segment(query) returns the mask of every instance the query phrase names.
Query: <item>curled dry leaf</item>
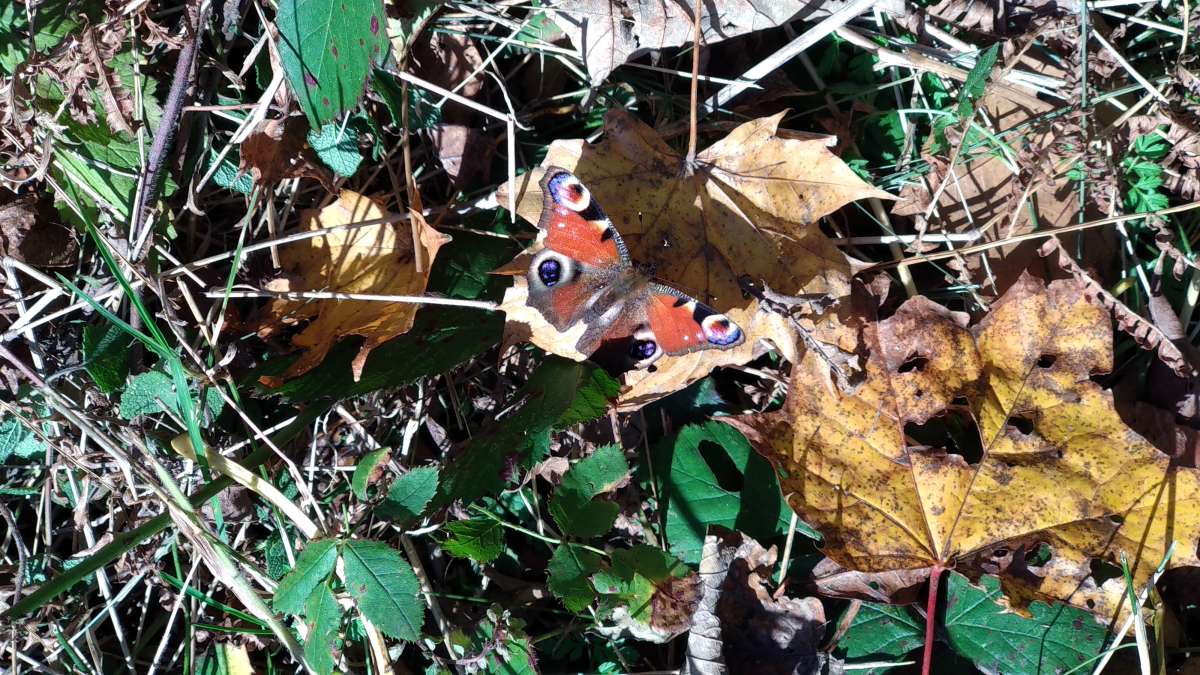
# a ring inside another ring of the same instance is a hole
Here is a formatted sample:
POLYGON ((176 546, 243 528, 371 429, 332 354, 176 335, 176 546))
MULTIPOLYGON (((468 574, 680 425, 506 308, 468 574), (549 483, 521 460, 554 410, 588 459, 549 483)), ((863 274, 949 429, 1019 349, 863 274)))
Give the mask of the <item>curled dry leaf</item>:
MULTIPOLYGON (((388 295, 421 295, 425 290, 434 257, 449 238, 429 226, 419 213, 410 213, 412 228, 407 224, 385 223, 344 230, 287 244, 280 249, 283 268, 291 275, 282 291, 325 291, 388 295)), ((292 341, 293 347, 305 350, 280 378, 264 378, 264 383, 272 387, 306 372, 320 363, 333 344, 346 335, 360 335, 366 339, 352 363, 354 378, 359 379, 367 357, 376 346, 410 330, 419 305, 410 303, 333 300, 312 301, 272 300, 259 324, 259 334, 277 332, 284 324, 313 319, 292 341)), ((345 189, 336 203, 302 214, 301 229, 314 230, 385 218, 389 215, 375 200, 345 189)))
MULTIPOLYGON (((1056 263, 1077 280, 1085 293, 1110 312, 1117 323, 1118 328, 1133 338, 1136 343, 1144 349, 1155 352, 1164 364, 1180 377, 1191 378, 1199 374, 1196 363, 1180 347, 1176 342, 1152 321, 1139 315, 1110 293, 1075 262, 1056 239, 1049 239, 1038 251, 1045 257, 1055 256, 1056 263)), ((1191 348, 1185 337, 1181 342, 1189 352, 1191 348)))
MULTIPOLYGON (((619 231, 636 262, 653 267, 655 276, 728 314, 747 334, 744 346, 725 351, 710 350, 659 359, 654 372, 638 371, 628 374, 618 404, 622 409, 634 408, 683 387, 719 366, 746 362, 763 349, 759 339, 769 340, 790 356, 796 334, 784 319, 765 317, 755 301, 744 298, 738 279, 743 274, 788 295, 821 294, 837 299, 849 294, 852 262, 812 223, 850 202, 867 197, 892 198, 866 183, 828 149, 828 137, 795 134, 777 129, 783 114, 747 122, 698 155, 693 172, 684 171, 684 160, 649 127, 619 108, 606 116, 604 141, 591 146, 581 139, 555 141, 551 146, 542 166, 561 166, 579 177, 619 231)), ((581 359, 587 356, 574 351, 575 339, 557 332, 524 304, 524 290, 518 284, 505 299, 509 331, 564 357, 581 359)), ((539 170, 519 177, 515 186, 503 185, 496 194, 499 202, 536 224, 543 206, 539 170)), ((829 340, 846 341, 835 314, 817 331, 833 335, 829 340)), ((519 264, 508 270, 524 273, 519 264)))
POLYGON ((766 415, 724 419, 747 434, 787 475, 781 481, 793 509, 826 537, 825 554, 848 570, 883 572, 949 566, 975 578, 985 573, 999 574, 1013 609, 1021 610, 1034 599, 1059 600, 1090 610, 1106 621, 1123 608, 1124 580, 1119 576, 1100 585, 1090 576, 1094 559, 1116 564, 1127 555, 1136 585, 1145 583, 1174 540, 1173 566, 1196 565, 1200 530, 1200 477, 1194 469, 1172 467, 1168 458, 1123 423, 1114 408, 1112 396, 1089 378, 1112 368, 1112 340, 1108 315, 1075 280, 1056 281, 1048 286, 1026 274, 994 305, 990 314, 970 331, 956 315, 920 297, 907 302, 891 317, 868 327, 864 337, 870 352, 866 383, 852 396, 829 388, 820 361, 809 354, 796 368, 785 409, 766 415), (911 439, 929 419, 952 414, 967 428, 976 427, 982 452, 973 465, 960 454, 916 445, 911 439))
POLYGON ((829 597, 862 600, 894 604, 910 604, 916 602, 923 594, 925 583, 928 579, 930 570, 926 568, 877 572, 867 572, 848 570, 829 558, 825 558, 815 566, 812 572, 813 583, 819 593, 829 597))
POLYGON ((34 266, 45 267, 66 267, 74 265, 78 255, 78 244, 71 230, 62 224, 48 201, 42 202, 35 196, 24 196, 5 204, 0 204, 0 256, 8 256, 34 266))
POLYGON ((698 608, 693 616, 683 672, 688 675, 714 675, 728 673, 786 674, 819 672, 826 656, 818 649, 824 634, 825 615, 821 602, 815 598, 773 598, 766 588, 777 557, 775 548, 765 549, 757 542, 741 533, 714 526, 706 536, 699 568, 703 591, 698 608))

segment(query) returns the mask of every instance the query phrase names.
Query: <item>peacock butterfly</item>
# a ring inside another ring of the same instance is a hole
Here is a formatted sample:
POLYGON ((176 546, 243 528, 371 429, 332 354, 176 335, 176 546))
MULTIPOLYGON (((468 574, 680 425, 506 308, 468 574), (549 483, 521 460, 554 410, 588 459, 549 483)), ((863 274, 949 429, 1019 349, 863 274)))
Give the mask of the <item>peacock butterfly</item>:
POLYGON ((679 355, 703 349, 731 349, 744 341, 744 331, 726 316, 675 288, 655 282, 647 270, 633 263, 621 236, 579 179, 564 168, 548 167, 541 181, 543 208, 538 227, 540 247, 527 270, 528 305, 539 312, 557 331, 566 332, 583 324, 583 330, 576 344, 577 351, 625 368, 645 368, 664 355, 679 355))

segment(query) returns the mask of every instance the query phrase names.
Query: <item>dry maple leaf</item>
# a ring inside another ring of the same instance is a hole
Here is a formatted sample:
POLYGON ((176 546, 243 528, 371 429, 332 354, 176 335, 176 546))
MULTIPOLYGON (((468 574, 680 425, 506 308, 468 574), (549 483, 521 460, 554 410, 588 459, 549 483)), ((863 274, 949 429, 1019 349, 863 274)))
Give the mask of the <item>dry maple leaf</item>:
MULTIPOLYGON (((413 228, 403 224, 384 223, 330 233, 288 244, 281 248, 282 266, 292 277, 284 282, 288 287, 274 290, 319 291, 389 295, 419 295, 424 293, 434 257, 449 238, 430 227, 418 213, 411 213, 413 228), (414 230, 419 240, 419 256, 414 245, 414 230)), ((260 324, 259 333, 277 332, 282 322, 291 323, 312 317, 311 322, 292 341, 292 345, 305 351, 279 378, 263 379, 272 387, 302 374, 319 364, 336 341, 351 334, 367 338, 351 364, 356 382, 360 378, 367 356, 376 346, 410 330, 418 308, 416 304, 342 300, 301 301, 272 300, 260 324)), ((337 201, 319 210, 306 211, 301 218, 301 229, 314 230, 385 218, 389 215, 375 200, 345 189, 337 201)))
POLYGON ((852 396, 826 385, 821 362, 810 355, 797 365, 785 409, 766 415, 724 419, 745 432, 784 473, 783 488, 796 512, 825 536, 827 555, 844 568, 871 573, 951 566, 972 577, 997 572, 1015 610, 1035 599, 1062 600, 1109 618, 1123 609, 1124 581, 1120 575, 1098 586, 1091 574, 1095 558, 1116 564, 1127 555, 1135 582, 1142 585, 1175 541, 1172 566, 1196 565, 1200 524, 1200 482, 1195 469, 1172 467, 1167 457, 1120 421, 1110 394, 1089 378, 1112 368, 1112 344, 1109 317, 1073 279, 1045 285, 1026 274, 994 305, 989 315, 970 331, 965 318, 920 297, 907 301, 892 317, 867 327, 864 340, 870 351, 865 384, 852 396), (916 445, 910 438, 929 419, 959 413, 976 426, 983 453, 974 466, 957 454, 916 445))
MULTIPOLYGON (((636 262, 653 267, 655 276, 724 312, 746 331, 747 339, 740 347, 724 351, 703 351, 658 360, 655 371, 629 372, 617 406, 629 410, 683 387, 721 365, 745 363, 763 350, 759 338, 770 340, 791 359, 795 333, 784 318, 762 316, 756 301, 744 298, 739 279, 744 274, 786 294, 811 293, 840 298, 849 294, 852 262, 812 223, 850 202, 867 197, 892 198, 866 183, 828 149, 829 138, 778 130, 783 113, 745 123, 697 156, 694 171, 684 171, 684 158, 668 146, 654 130, 619 108, 606 116, 604 141, 592 145, 580 139, 554 141, 542 165, 563 167, 578 176, 622 236, 636 262)), ((521 278, 504 300, 509 330, 554 353, 581 360, 587 356, 574 351, 570 331, 559 333, 527 307, 521 278)), ((540 170, 519 177, 516 186, 502 185, 497 194, 501 204, 513 209, 510 191, 519 193, 514 210, 531 223, 538 223, 544 200, 538 185, 540 170)), ((524 272, 520 263, 508 269, 524 272)))
POLYGON ((699 572, 703 593, 693 617, 683 672, 689 675, 722 675, 729 673, 783 674, 825 672, 821 667, 827 659, 820 649, 826 622, 822 603, 816 598, 773 597, 768 590, 777 555, 775 547, 764 549, 755 539, 714 525, 705 538, 699 572))

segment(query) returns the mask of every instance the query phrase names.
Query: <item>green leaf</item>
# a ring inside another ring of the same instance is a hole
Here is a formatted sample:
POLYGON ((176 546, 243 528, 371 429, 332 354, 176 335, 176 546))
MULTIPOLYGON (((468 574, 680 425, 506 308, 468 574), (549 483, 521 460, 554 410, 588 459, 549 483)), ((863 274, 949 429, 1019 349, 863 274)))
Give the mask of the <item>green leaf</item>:
POLYGON ((947 606, 944 623, 949 642, 958 653, 972 660, 984 672, 1001 672, 1014 675, 1069 671, 1086 663, 1104 649, 1107 632, 1086 611, 1064 605, 1049 606, 1039 602, 1030 604, 1031 618, 1027 619, 1005 610, 998 602, 1002 597, 998 579, 989 575, 982 578, 982 588, 973 585, 961 574, 950 572, 947 591, 947 606))
MULTIPOLYGON (((252 176, 247 172, 239 170, 240 152, 235 148, 229 151, 220 161, 212 175, 212 181, 219 186, 244 195, 248 195, 252 192, 254 185, 252 176)), ((207 169, 211 169, 214 163, 216 163, 219 152, 217 148, 211 148, 207 161, 207 169)))
MULTIPOLYGON (((668 502, 666 533, 672 552, 688 562, 699 562, 704 536, 711 524, 743 531, 762 542, 786 531, 790 525, 792 512, 783 499, 773 467, 755 452, 741 434, 724 424, 711 421, 704 424, 684 427, 674 441, 673 452, 668 457, 660 450, 656 463, 668 502), (703 452, 707 450, 715 463, 728 465, 721 472, 727 480, 738 479, 728 469, 740 472, 742 491, 724 488, 703 452)), ((820 536, 807 525, 799 523, 796 530, 816 540, 820 536)))
POLYGON ((480 623, 475 635, 474 648, 471 653, 487 654, 487 668, 480 671, 500 675, 538 675, 533 647, 524 629, 524 622, 518 619, 513 619, 494 605, 488 613, 488 618, 480 623), (488 645, 497 644, 497 637, 501 637, 502 649, 487 649, 488 645), (500 630, 492 619, 493 615, 502 615, 500 630))
POLYGON ((386 14, 380 0, 280 0, 275 23, 279 33, 279 54, 288 82, 314 128, 333 120, 356 105, 362 95, 372 67, 385 62, 390 49, 386 28, 386 14))
POLYGON ((419 595, 419 582, 413 570, 397 551, 383 542, 364 540, 351 540, 344 543, 343 554, 347 590, 355 599, 361 612, 385 634, 395 638, 411 642, 419 639, 424 617, 424 605, 419 595))
POLYGON ((400 477, 393 483, 385 500, 375 508, 375 514, 404 524, 416 520, 423 512, 437 490, 439 470, 436 466, 416 467, 400 477))
POLYGON ((540 460, 548 448, 549 433, 571 404, 582 379, 591 367, 558 357, 550 357, 540 365, 523 387, 514 395, 513 400, 524 401, 522 407, 499 423, 476 435, 464 453, 448 466, 439 487, 439 505, 455 499, 472 500, 486 495, 500 493, 506 482, 507 466, 512 458, 527 467, 540 460))
POLYGON ((300 615, 304 610, 305 603, 316 587, 324 582, 333 570, 337 559, 337 549, 333 540, 321 540, 310 542, 296 557, 295 566, 279 582, 272 604, 277 611, 288 614, 300 615))
POLYGON ((327 123, 318 130, 310 130, 306 138, 320 160, 337 174, 344 177, 351 177, 358 170, 363 158, 358 146, 358 131, 352 126, 333 123, 327 123))
POLYGON ((907 607, 868 602, 863 602, 842 639, 838 643, 839 649, 844 649, 847 660, 871 656, 873 660, 899 660, 914 649, 922 647, 924 639, 924 620, 917 619, 907 607))
POLYGON ((277 581, 281 579, 292 568, 287 555, 282 537, 277 533, 270 536, 266 541, 264 549, 264 557, 266 564, 266 571, 269 577, 277 581))
POLYGON ((574 464, 564 476, 549 505, 549 511, 564 534, 584 539, 602 535, 610 529, 619 511, 619 505, 610 501, 592 501, 595 496, 611 491, 630 472, 622 450, 618 445, 607 445, 598 449, 590 456, 574 464))
POLYGON ((351 481, 352 491, 359 500, 366 500, 368 483, 377 466, 382 462, 386 462, 390 454, 390 448, 382 448, 366 453, 356 465, 351 481))
POLYGON ((0 417, 0 464, 6 464, 10 458, 15 457, 24 460, 30 460, 44 455, 46 446, 38 437, 16 418, 11 416, 0 417))
POLYGON ((85 369, 103 393, 110 394, 120 389, 124 384, 129 372, 128 352, 133 339, 117 326, 107 322, 86 325, 83 330, 83 356, 85 369))
POLYGON ((629 618, 647 626, 651 625, 655 604, 652 598, 661 588, 669 588, 667 582, 675 578, 683 578, 691 574, 691 569, 669 553, 653 546, 641 544, 629 549, 618 549, 612 553, 612 566, 593 575, 592 583, 604 601, 601 606, 607 616, 617 607, 622 606, 627 608, 629 618))
POLYGON ((557 548, 548 564, 548 588, 556 596, 560 598, 568 609, 574 612, 580 612, 590 604, 595 596, 589 577, 601 569, 601 559, 597 554, 574 544, 564 544, 557 548))
POLYGON ((1000 43, 995 43, 979 55, 974 66, 969 73, 961 89, 958 106, 958 113, 960 118, 969 118, 972 114, 972 106, 984 93, 986 87, 987 79, 996 63, 999 51, 1000 43))
MULTIPOLYGON (((350 365, 361 344, 357 339, 343 339, 328 353, 321 364, 301 377, 287 382, 277 389, 267 390, 270 394, 278 394, 294 404, 327 399, 339 400, 371 392, 384 387, 398 387, 422 377, 445 372, 496 344, 501 334, 503 320, 501 315, 494 313, 482 314, 479 310, 451 307, 439 307, 418 311, 413 330, 372 350, 365 365, 361 379, 355 383, 350 365), (412 358, 413 354, 420 354, 420 358, 412 358)), ((251 375, 255 381, 260 375, 280 375, 296 357, 290 356, 271 360, 251 375)))
POLYGON ((555 425, 555 429, 561 429, 600 418, 607 413, 609 402, 616 397, 620 389, 620 383, 599 367, 590 367, 589 371, 583 374, 580 385, 570 405, 555 425))
POLYGON ((511 281, 503 275, 492 274, 493 271, 513 259, 521 249, 511 238, 456 231, 451 241, 440 249, 431 271, 428 287, 429 291, 449 297, 472 299, 501 299, 506 288, 511 285, 511 281))
MULTIPOLYGON (((160 371, 154 370, 135 376, 129 383, 121 397, 120 414, 124 419, 131 420, 139 416, 159 413, 165 409, 180 415, 178 399, 174 385, 174 379, 169 375, 160 371)), ((210 388, 206 390, 206 406, 213 416, 219 415, 224 403, 218 392, 210 388)))
POLYGON ((504 533, 502 524, 494 518, 478 518, 453 522, 446 526, 449 537, 441 547, 450 555, 461 558, 469 558, 483 565, 496 559, 504 550, 504 533))
POLYGON ((17 66, 29 59, 29 34, 33 32, 33 49, 42 54, 56 46, 64 37, 79 27, 81 21, 98 18, 101 8, 95 3, 80 3, 69 0, 50 0, 28 8, 33 17, 33 31, 29 30, 28 16, 26 5, 10 0, 0 1, 0 74, 12 76, 17 66))
POLYGON ((338 632, 342 617, 342 612, 335 596, 327 584, 321 583, 307 599, 304 609, 305 622, 308 632, 304 645, 304 659, 313 670, 320 675, 331 673, 335 667, 334 652, 337 645, 338 632))

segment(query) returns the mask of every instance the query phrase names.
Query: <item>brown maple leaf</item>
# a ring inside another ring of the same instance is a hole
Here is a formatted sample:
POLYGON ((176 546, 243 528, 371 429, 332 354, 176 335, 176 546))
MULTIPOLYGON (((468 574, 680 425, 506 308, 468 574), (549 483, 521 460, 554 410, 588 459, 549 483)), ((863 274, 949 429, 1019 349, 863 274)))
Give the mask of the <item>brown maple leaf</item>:
MULTIPOLYGON (((430 227, 418 213, 412 213, 415 230, 406 224, 385 223, 335 231, 323 237, 315 237, 288 244, 281 248, 281 264, 292 276, 274 290, 321 291, 383 295, 421 295, 425 290, 433 258, 449 238, 430 227), (420 240, 414 244, 414 231, 420 240)), ((316 301, 272 300, 258 327, 261 335, 279 331, 283 324, 313 318, 306 327, 292 339, 292 346, 305 350, 281 377, 263 381, 273 387, 302 374, 319 364, 332 346, 345 335, 359 335, 367 338, 351 364, 357 382, 370 352, 380 344, 410 330, 419 304, 354 300, 322 300, 316 301)), ((352 191, 344 190, 338 201, 319 210, 309 210, 302 215, 301 229, 314 230, 385 218, 389 215, 379 203, 352 191)))
POLYGON ((965 317, 920 297, 909 300, 891 317, 868 326, 863 339, 870 352, 864 385, 850 396, 827 384, 821 361, 810 356, 795 367, 789 396, 781 412, 723 420, 742 430, 785 474, 782 486, 797 514, 824 534, 826 555, 846 569, 868 572, 954 567, 971 577, 997 572, 1013 607, 1019 610, 1035 599, 1060 600, 1091 610, 1105 620, 1127 609, 1121 576, 1100 584, 1090 575, 1094 559, 1116 564, 1126 557, 1136 584, 1143 584, 1175 542, 1171 566, 1197 565, 1197 542, 1200 537, 1200 477, 1195 469, 1173 467, 1168 457, 1126 426, 1115 412, 1112 396, 1090 378, 1111 368, 1113 355, 1109 316, 1074 280, 1056 281, 1048 286, 1026 274, 995 304, 986 318, 968 330, 965 317), (981 454, 972 465, 962 455, 923 446, 912 439, 931 420, 948 416, 977 430, 981 454))

